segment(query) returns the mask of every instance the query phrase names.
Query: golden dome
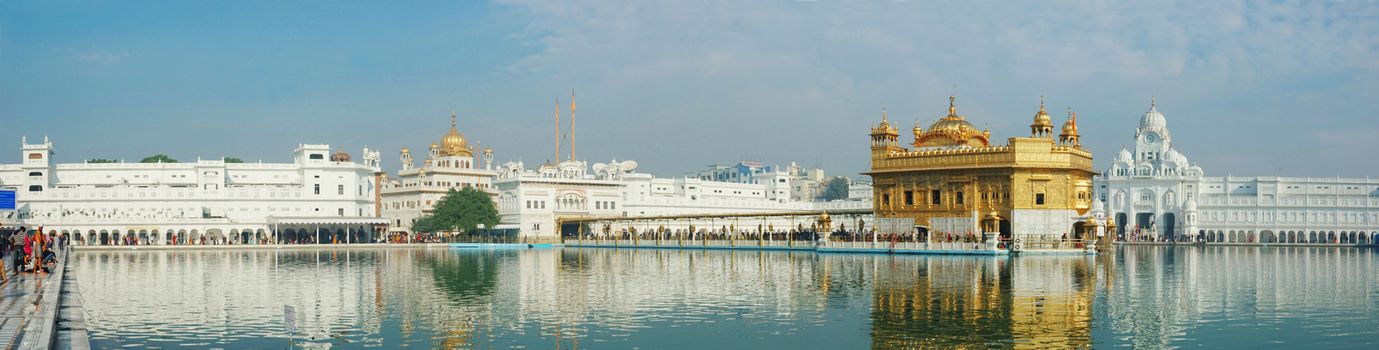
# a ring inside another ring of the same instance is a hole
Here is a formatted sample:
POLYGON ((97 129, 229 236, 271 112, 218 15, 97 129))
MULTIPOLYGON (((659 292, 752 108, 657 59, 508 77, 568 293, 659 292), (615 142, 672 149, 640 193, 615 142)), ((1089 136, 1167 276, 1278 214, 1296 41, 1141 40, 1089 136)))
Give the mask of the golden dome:
POLYGON ((472 157, 472 151, 470 150, 466 140, 462 134, 457 131, 456 124, 456 114, 452 111, 452 126, 449 131, 442 139, 440 147, 440 156, 457 156, 472 157))
POLYGON ((976 147, 989 147, 989 137, 987 133, 977 129, 956 112, 955 97, 950 96, 950 106, 948 115, 935 122, 924 132, 917 137, 914 146, 918 148, 931 147, 965 146, 976 147))
POLYGON ((341 148, 330 156, 330 160, 336 162, 347 162, 351 161, 351 156, 341 148))
POLYGON ((1066 121, 1062 127, 1062 131, 1060 135, 1060 142, 1069 143, 1076 147, 1080 147, 1080 137, 1078 134, 1076 119, 1076 113, 1069 110, 1070 117, 1067 122, 1066 121))
POLYGON ((1071 119, 1065 123, 1062 127, 1062 134, 1066 136, 1069 135, 1077 135, 1077 127, 1074 119, 1071 119))
POLYGON ((1052 132, 1053 124, 1049 115, 1046 110, 1042 95, 1041 98, 1039 111, 1035 114, 1033 123, 1030 125, 1031 129, 1031 134, 1035 136, 1047 136, 1052 132))

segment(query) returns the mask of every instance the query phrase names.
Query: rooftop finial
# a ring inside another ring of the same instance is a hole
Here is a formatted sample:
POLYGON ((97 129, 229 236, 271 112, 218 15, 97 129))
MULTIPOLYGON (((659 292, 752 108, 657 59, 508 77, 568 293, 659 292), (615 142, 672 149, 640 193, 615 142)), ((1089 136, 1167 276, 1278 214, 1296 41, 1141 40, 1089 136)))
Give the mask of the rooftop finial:
POLYGON ((950 95, 950 102, 949 115, 952 116, 956 116, 955 97, 955 95, 950 95))
POLYGON ((884 106, 883 109, 883 123, 888 123, 887 109, 884 106))
POLYGON ((457 113, 453 110, 452 111, 451 117, 452 121, 452 129, 456 128, 457 123, 456 121, 457 117, 457 113))
POLYGON ((1151 96, 1151 109, 1156 108, 1156 97, 1152 95, 1151 96))

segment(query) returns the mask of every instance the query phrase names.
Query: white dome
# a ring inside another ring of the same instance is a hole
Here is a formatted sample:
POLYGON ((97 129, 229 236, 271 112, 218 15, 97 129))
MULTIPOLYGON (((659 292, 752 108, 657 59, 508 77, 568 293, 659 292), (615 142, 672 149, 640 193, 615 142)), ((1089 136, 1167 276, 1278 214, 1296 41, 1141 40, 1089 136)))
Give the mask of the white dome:
POLYGON ((1093 196, 1092 209, 1092 213, 1094 217, 1101 217, 1106 211, 1104 202, 1097 196, 1093 196))
POLYGON ((1166 157, 1167 160, 1172 163, 1176 166, 1184 167, 1188 165, 1187 158, 1175 149, 1170 149, 1167 154, 1166 157))
POLYGON ((1151 109, 1143 115, 1140 121, 1140 130, 1161 130, 1166 129, 1166 120, 1163 114, 1162 114, 1157 111, 1155 106, 1151 106, 1151 109))
POLYGON ((1122 148, 1118 154, 1117 161, 1120 162, 1130 163, 1132 159, 1131 153, 1126 149, 1122 148))
POLYGON ((1184 211, 1187 211, 1192 212, 1197 210, 1197 204, 1194 198, 1193 197, 1189 197, 1184 205, 1185 209, 1184 211))

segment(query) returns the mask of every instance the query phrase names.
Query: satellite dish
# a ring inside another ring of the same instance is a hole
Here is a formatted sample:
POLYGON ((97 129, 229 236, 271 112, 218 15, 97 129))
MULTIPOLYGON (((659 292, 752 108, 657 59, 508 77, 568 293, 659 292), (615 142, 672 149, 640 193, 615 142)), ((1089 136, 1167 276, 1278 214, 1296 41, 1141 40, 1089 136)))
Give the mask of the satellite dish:
POLYGON ((624 161, 621 165, 621 170, 625 172, 630 172, 636 169, 638 165, 637 161, 629 160, 628 161, 624 161))

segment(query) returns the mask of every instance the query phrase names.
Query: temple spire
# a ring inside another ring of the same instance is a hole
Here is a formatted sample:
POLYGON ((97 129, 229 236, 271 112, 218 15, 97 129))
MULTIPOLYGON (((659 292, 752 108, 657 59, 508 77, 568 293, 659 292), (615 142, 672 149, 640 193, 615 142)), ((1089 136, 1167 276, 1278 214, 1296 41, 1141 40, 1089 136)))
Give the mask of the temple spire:
POLYGON ((952 116, 956 116, 955 97, 955 95, 950 95, 950 100, 949 115, 952 116))
POLYGON ((452 129, 456 129, 457 125, 457 114, 453 109, 452 111, 451 117, 452 121, 452 129))

